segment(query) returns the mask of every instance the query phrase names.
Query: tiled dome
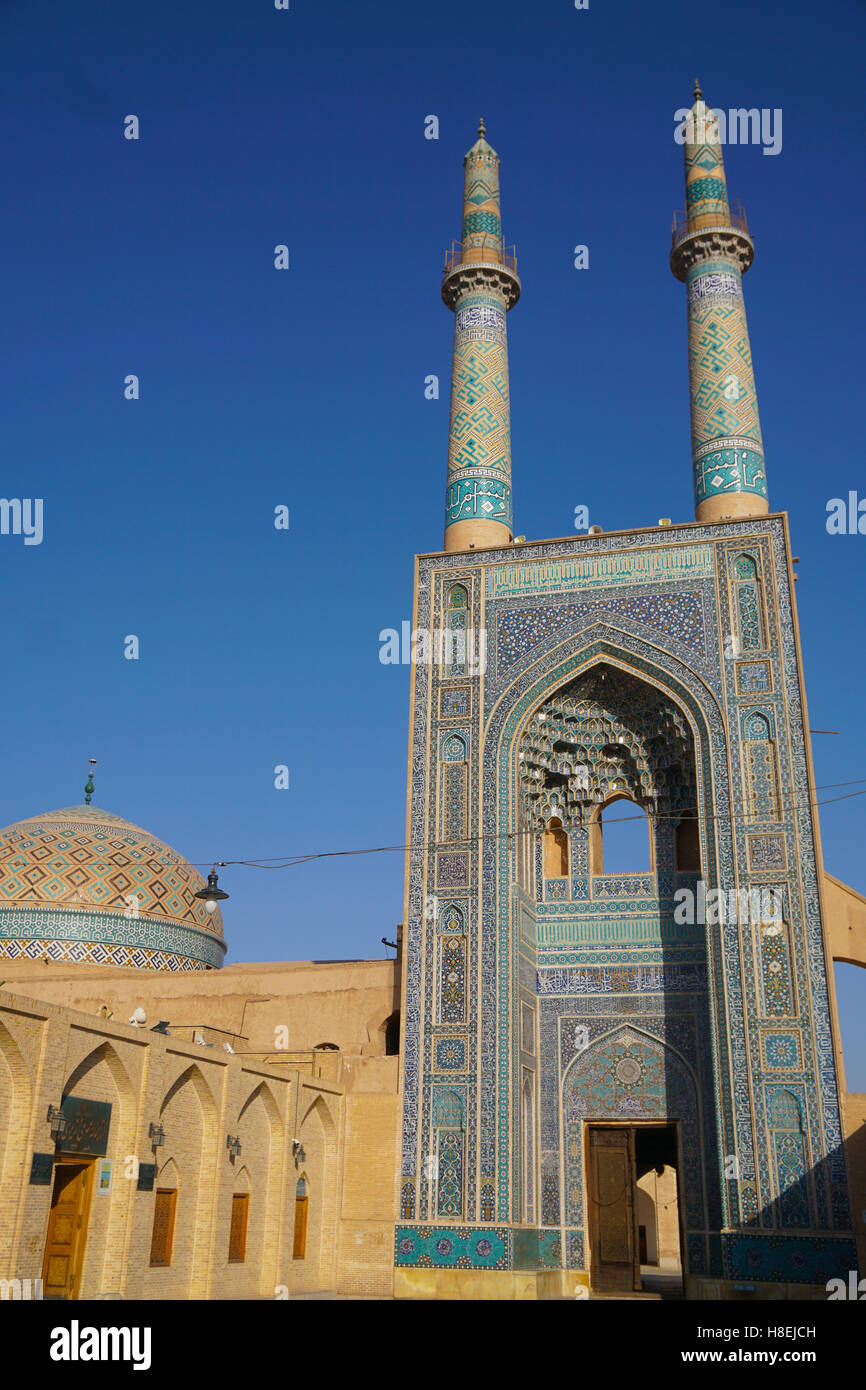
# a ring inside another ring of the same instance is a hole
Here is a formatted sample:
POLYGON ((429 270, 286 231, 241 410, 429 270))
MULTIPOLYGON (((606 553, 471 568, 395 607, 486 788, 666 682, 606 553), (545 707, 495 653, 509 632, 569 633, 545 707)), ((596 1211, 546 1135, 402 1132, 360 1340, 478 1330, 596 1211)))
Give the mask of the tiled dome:
POLYGON ((180 970, 220 967, 225 951, 220 910, 208 915, 203 901, 193 895, 206 884, 201 874, 169 846, 138 826, 93 805, 79 805, 32 817, 0 830, 0 959, 30 958, 180 970))

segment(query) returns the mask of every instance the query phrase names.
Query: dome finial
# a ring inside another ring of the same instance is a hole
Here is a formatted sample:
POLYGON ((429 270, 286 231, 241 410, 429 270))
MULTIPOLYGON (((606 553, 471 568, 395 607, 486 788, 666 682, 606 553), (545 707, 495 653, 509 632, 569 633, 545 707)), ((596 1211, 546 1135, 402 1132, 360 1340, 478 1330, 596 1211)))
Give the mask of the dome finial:
POLYGON ((92 797, 94 791, 93 772, 98 764, 96 759, 89 759, 89 773, 87 782, 85 786, 85 804, 90 805, 92 797))
POLYGON ((700 85, 699 80, 696 76, 694 86, 694 98, 696 101, 702 99, 702 91, 700 85))
POLYGON ((484 138, 486 135, 486 130, 485 123, 483 117, 479 119, 478 136, 480 138, 484 138))

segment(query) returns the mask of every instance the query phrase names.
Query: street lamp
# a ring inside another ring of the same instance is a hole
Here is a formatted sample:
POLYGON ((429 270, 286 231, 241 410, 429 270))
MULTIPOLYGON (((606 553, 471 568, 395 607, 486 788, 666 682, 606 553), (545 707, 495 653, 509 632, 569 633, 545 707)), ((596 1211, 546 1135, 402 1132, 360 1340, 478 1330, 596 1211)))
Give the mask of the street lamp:
POLYGON ((211 914, 216 910, 219 902, 228 899, 229 895, 218 887, 218 877, 215 864, 208 876, 207 886, 195 893, 194 897, 204 901, 206 911, 211 914))

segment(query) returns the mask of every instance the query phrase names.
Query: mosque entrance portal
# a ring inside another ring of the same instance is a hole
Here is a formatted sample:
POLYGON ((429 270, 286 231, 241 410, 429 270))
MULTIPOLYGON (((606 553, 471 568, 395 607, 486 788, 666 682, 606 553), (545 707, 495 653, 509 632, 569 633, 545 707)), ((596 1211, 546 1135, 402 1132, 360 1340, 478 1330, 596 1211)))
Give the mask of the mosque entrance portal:
POLYGON ((89 1202, 95 1167, 94 1160, 78 1161, 59 1159, 55 1164, 54 1179, 43 1266, 43 1298, 75 1300, 78 1296, 89 1212, 89 1202))
POLYGON ((677 1295, 682 1274, 677 1129, 674 1124, 662 1126, 646 1123, 627 1124, 587 1124, 587 1181, 589 1205, 590 1276, 592 1288, 600 1292, 663 1291, 677 1295))

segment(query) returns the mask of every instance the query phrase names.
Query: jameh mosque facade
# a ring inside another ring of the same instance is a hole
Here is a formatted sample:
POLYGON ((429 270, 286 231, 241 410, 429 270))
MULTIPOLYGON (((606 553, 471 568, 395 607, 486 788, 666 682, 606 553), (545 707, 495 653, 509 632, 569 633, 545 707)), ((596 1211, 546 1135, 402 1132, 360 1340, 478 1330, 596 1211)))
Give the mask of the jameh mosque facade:
POLYGON ((92 779, 83 805, 23 819, 0 833, 0 1276, 53 1298, 277 1298, 312 1292, 409 1298, 537 1298, 650 1291, 667 1278, 689 1298, 826 1298, 827 1281, 864 1266, 866 1096, 846 1093, 831 962, 866 963, 866 900, 822 870, 787 517, 771 510, 742 282, 755 253, 744 214, 731 210, 715 120, 697 88, 685 144, 686 212, 675 222, 670 267, 686 292, 695 521, 532 542, 514 534, 506 318, 522 293, 515 254, 502 239, 498 158, 482 127, 466 157, 462 237, 446 260, 441 296, 455 317, 444 550, 416 557, 413 625, 431 656, 412 667, 405 907, 396 960, 226 965, 218 887, 152 834, 92 804, 92 779), (631 873, 605 869, 605 849, 621 816, 639 818, 646 830, 646 860, 631 873))

